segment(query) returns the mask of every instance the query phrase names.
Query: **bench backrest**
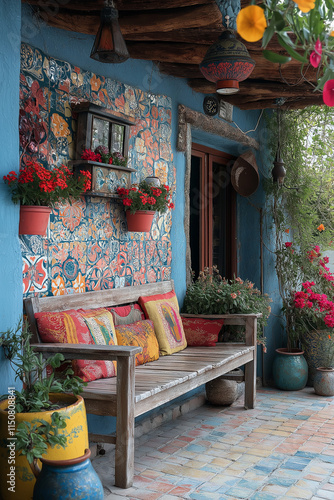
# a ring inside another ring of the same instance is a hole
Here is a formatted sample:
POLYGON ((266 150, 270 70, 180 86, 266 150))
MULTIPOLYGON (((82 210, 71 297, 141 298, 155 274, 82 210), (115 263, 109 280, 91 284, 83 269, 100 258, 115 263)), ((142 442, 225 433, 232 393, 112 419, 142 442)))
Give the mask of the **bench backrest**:
POLYGON ((24 306, 32 331, 33 336, 31 341, 35 343, 41 341, 38 334, 37 323, 33 314, 39 312, 57 312, 72 309, 93 309, 101 307, 105 307, 122 305, 137 302, 140 296, 152 295, 170 292, 174 289, 174 282, 172 280, 139 285, 117 288, 58 296, 40 297, 35 297, 24 299, 24 306))

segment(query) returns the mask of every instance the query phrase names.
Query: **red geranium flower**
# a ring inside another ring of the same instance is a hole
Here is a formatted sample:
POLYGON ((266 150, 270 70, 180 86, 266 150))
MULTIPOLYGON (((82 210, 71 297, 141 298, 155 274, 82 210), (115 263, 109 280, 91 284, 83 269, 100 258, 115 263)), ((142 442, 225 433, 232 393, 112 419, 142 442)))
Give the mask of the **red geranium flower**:
POLYGON ((323 100, 326 105, 330 107, 333 107, 334 105, 334 79, 331 79, 326 82, 323 89, 323 100))

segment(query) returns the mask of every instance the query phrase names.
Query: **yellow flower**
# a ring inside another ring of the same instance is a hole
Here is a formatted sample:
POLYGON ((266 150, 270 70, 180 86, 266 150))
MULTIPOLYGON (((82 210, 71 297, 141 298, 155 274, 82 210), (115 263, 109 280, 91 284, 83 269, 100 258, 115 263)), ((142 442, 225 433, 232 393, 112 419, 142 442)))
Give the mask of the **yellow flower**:
POLYGON ((330 36, 333 37, 334 37, 334 29, 332 32, 331 30, 330 36))
POLYGON ((318 232, 319 230, 320 232, 325 230, 325 226, 322 224, 320 224, 317 228, 318 232))
POLYGON ((261 39, 267 26, 267 22, 264 14, 264 10, 260 7, 256 5, 250 5, 240 10, 236 20, 238 34, 239 33, 246 41, 253 42, 257 41, 261 39))
POLYGON ((307 13, 315 7, 315 0, 294 0, 298 7, 302 12, 307 13))

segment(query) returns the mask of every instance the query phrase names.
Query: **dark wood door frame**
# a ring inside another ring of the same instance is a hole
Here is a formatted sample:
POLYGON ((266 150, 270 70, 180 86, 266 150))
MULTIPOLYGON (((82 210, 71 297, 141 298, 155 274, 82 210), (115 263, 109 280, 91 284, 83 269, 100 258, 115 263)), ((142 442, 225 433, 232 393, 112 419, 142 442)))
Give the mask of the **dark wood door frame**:
MULTIPOLYGON (((192 156, 198 157, 202 162, 203 167, 201 170, 202 175, 200 181, 201 189, 201 193, 207 193, 206 183, 213 186, 214 182, 213 175, 213 165, 215 162, 220 164, 222 163, 226 165, 226 171, 225 175, 227 194, 227 210, 225 219, 226 229, 226 233, 228 236, 228 241, 225 248, 226 254, 226 267, 228 271, 225 277, 230 278, 237 275, 237 253, 236 200, 236 192, 232 187, 230 181, 230 171, 236 158, 229 154, 208 147, 193 143, 191 152, 192 156)), ((200 213, 201 223, 201 227, 204 228, 205 236, 200 235, 200 270, 207 266, 211 268, 213 263, 212 256, 212 239, 213 235, 212 208, 212 203, 205 203, 200 213)), ((189 189, 187 194, 189 199, 189 189)))

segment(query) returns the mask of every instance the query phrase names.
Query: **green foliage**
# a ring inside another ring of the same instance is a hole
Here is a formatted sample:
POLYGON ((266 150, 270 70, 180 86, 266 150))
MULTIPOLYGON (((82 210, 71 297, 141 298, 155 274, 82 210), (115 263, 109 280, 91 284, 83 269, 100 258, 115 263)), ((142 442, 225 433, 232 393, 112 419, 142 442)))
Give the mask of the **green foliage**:
MULTIPOLYGON (((285 318, 288 338, 288 348, 298 344, 299 337, 294 327, 294 310, 292 306, 293 293, 299 289, 302 282, 308 280, 316 280, 316 274, 309 261, 306 257, 308 252, 318 244, 324 249, 329 248, 334 232, 334 161, 332 152, 334 141, 334 108, 313 106, 302 110, 283 112, 281 120, 280 149, 287 173, 284 187, 280 187, 267 180, 266 188, 275 230, 276 269, 285 318), (291 248, 284 245, 293 241, 293 254, 291 248), (322 223, 326 228, 322 231, 318 229, 322 223)), ((272 148, 274 157, 277 146, 277 128, 276 115, 268 125, 272 132, 272 148)))
MULTIPOLYGON (((321 89, 326 81, 333 78, 334 62, 334 37, 329 35, 333 29, 332 25, 334 6, 334 0, 315 0, 314 6, 309 5, 309 10, 302 12, 301 8, 307 3, 305 1, 279 0, 263 0, 262 4, 267 22, 267 27, 263 35, 262 46, 265 49, 272 38, 276 34, 279 44, 292 58, 301 63, 301 74, 304 80, 308 81, 308 73, 310 57, 314 51, 317 40, 320 40, 322 48, 321 58, 317 75, 317 89, 321 89)), ((264 56, 271 61, 282 64, 285 62, 280 54, 269 51, 264 51, 264 56)))
POLYGON ((6 355, 13 366, 17 379, 21 380, 24 388, 20 391, 16 390, 15 395, 16 411, 20 413, 23 412, 35 412, 56 409, 59 407, 54 403, 50 402, 49 393, 65 393, 80 394, 85 384, 80 377, 75 376, 71 367, 68 367, 59 373, 54 371, 49 377, 44 376, 47 365, 55 369, 59 368, 64 362, 64 357, 60 352, 45 360, 42 355, 35 352, 30 345, 31 333, 28 326, 28 322, 24 321, 21 331, 21 321, 17 326, 15 330, 10 329, 0 334, 0 342, 4 349, 6 355))
POLYGON ((254 288, 254 284, 247 280, 243 281, 240 277, 230 280, 221 277, 217 268, 213 266, 212 272, 207 268, 200 272, 199 277, 188 286, 182 309, 183 313, 196 314, 239 314, 262 313, 262 317, 258 319, 258 341, 263 344, 264 342, 262 329, 266 324, 271 311, 270 304, 271 300, 267 294, 262 294, 258 289, 254 288))
POLYGON ((37 419, 30 422, 25 421, 18 424, 16 432, 16 450, 21 454, 26 456, 29 464, 33 464, 34 461, 41 458, 47 451, 48 445, 52 448, 56 446, 61 446, 65 448, 67 444, 67 435, 59 432, 59 430, 66 428, 66 420, 68 417, 61 414, 61 412, 54 412, 51 416, 51 422, 48 422, 43 419, 37 419))

